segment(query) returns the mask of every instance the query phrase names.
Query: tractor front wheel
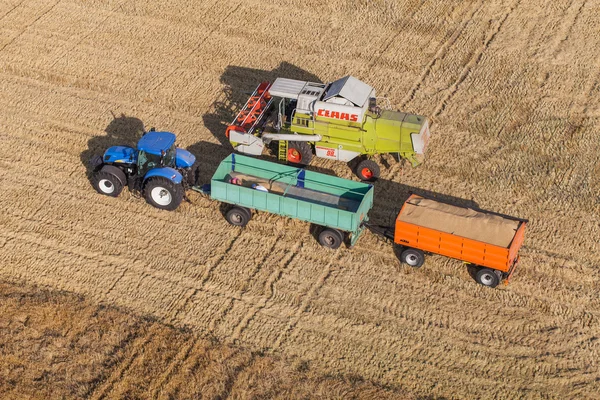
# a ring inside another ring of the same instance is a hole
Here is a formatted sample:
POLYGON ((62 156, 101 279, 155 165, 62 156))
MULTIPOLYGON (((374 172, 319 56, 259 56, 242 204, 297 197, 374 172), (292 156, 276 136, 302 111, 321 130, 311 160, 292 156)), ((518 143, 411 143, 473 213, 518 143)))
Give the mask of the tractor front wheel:
POLYGON ((380 174, 380 168, 378 164, 374 161, 369 159, 365 159, 360 161, 357 166, 355 170, 355 174, 363 181, 374 181, 379 178, 380 174))
POLYGON ((287 156, 287 160, 290 164, 301 165, 308 165, 312 159, 313 156, 311 146, 306 142, 289 141, 288 145, 287 156))
POLYGON ((153 177, 147 181, 144 187, 144 193, 147 202, 157 208, 170 211, 174 210, 179 206, 183 199, 184 190, 181 184, 176 184, 167 178, 159 177, 153 177))
POLYGON ((101 194, 113 197, 117 197, 121 192, 123 188, 123 185, 116 175, 112 174, 112 173, 101 170, 93 174, 92 179, 92 183, 95 189, 101 194))

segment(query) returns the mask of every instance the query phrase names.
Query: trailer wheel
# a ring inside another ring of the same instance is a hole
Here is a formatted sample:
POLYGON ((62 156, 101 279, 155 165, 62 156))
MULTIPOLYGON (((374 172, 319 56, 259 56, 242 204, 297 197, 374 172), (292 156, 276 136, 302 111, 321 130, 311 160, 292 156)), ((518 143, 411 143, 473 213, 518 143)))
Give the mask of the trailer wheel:
POLYGON ((123 185, 117 176, 109 172, 101 170, 93 174, 92 179, 92 183, 95 189, 101 194, 113 197, 117 197, 121 192, 123 188, 123 185))
POLYGON ((380 174, 380 167, 374 160, 365 159, 359 162, 355 170, 355 174, 359 177, 358 178, 364 181, 374 181, 379 178, 380 174))
POLYGON ((312 159, 313 156, 311 146, 306 142, 289 141, 288 145, 287 156, 287 161, 292 164, 301 165, 308 165, 312 159))
POLYGON ((245 227, 251 218, 251 211, 246 208, 240 207, 234 207, 227 212, 225 217, 228 222, 232 225, 241 227, 245 227))
POLYGON ((480 268, 476 275, 476 282, 480 284, 491 288, 495 288, 500 282, 500 277, 496 270, 491 269, 487 268, 480 268))
POLYGON ((147 202, 157 208, 169 211, 175 210, 179 206, 183 199, 183 189, 181 184, 174 184, 171 180, 161 177, 153 177, 148 179, 144 186, 144 194, 147 202))
POLYGON ((404 250, 401 254, 401 261, 406 264, 414 268, 419 268, 424 264, 425 258, 424 254, 421 250, 409 248, 404 250))
POLYGON ((320 233, 318 238, 321 245, 328 248, 335 249, 339 248, 343 241, 343 234, 339 231, 335 229, 327 228, 320 233))

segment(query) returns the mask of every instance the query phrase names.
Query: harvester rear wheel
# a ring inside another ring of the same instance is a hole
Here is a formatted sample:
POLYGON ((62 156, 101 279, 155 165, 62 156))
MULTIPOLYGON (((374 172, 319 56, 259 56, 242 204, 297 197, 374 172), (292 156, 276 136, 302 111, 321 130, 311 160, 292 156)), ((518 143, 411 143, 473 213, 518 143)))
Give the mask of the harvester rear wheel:
POLYGON ((163 177, 153 177, 148 179, 148 180, 144 186, 144 194, 147 202, 157 208, 169 211, 175 210, 179 206, 183 199, 184 191, 181 184, 176 184, 168 179, 163 177))
POLYGON ((339 231, 335 229, 327 228, 322 231, 319 235, 319 243, 323 246, 328 248, 335 249, 339 248, 343 241, 343 234, 339 231))
POLYGON ((290 141, 288 144, 287 157, 287 161, 292 164, 299 165, 308 165, 312 159, 313 155, 311 147, 307 142, 290 141))
POLYGON ((365 159, 361 161, 356 165, 355 173, 361 180, 366 181, 374 181, 379 178, 380 174, 380 168, 378 164, 374 161, 369 159, 365 159))
POLYGON ((123 188, 123 185, 116 175, 112 174, 112 173, 101 170, 95 173, 94 173, 91 180, 94 187, 100 194, 102 194, 113 197, 117 197, 121 192, 123 188))

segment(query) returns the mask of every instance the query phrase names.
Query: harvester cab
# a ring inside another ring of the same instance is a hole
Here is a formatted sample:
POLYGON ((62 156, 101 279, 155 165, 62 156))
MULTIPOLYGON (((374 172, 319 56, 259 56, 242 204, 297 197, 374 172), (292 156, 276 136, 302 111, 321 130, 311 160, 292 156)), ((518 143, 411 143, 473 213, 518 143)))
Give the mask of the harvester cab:
POLYGON ((117 197, 125 186, 142 192, 149 203, 158 208, 168 210, 175 210, 182 201, 186 189, 196 184, 198 169, 195 156, 186 150, 177 148, 175 144, 176 136, 172 133, 151 131, 144 134, 138 142, 136 149, 125 146, 113 146, 106 150, 100 162, 96 163, 92 177, 92 184, 99 193, 113 197, 117 197))
POLYGON ((347 162, 357 159, 355 173, 363 180, 375 180, 379 175, 379 166, 370 157, 376 154, 392 153, 416 166, 422 162, 430 133, 427 118, 420 116, 391 110, 390 102, 383 98, 378 98, 374 88, 352 76, 348 76, 327 84, 323 84, 284 78, 278 78, 271 84, 267 82, 261 83, 234 121, 229 126, 226 133, 237 152, 259 156, 267 143, 278 141, 278 159, 295 164, 304 165, 309 164, 313 156, 347 162))

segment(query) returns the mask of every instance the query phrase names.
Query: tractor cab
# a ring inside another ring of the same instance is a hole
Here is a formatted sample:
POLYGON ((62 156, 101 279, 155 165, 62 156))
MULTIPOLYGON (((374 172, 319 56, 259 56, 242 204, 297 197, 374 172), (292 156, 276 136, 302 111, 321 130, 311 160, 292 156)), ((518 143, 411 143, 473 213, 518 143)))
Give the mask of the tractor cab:
POLYGON ((151 169, 161 167, 176 167, 176 156, 177 150, 175 146, 175 141, 176 137, 173 133, 167 132, 162 132, 150 131, 143 136, 139 141, 137 145, 138 154, 137 161, 138 174, 143 175, 151 169))

